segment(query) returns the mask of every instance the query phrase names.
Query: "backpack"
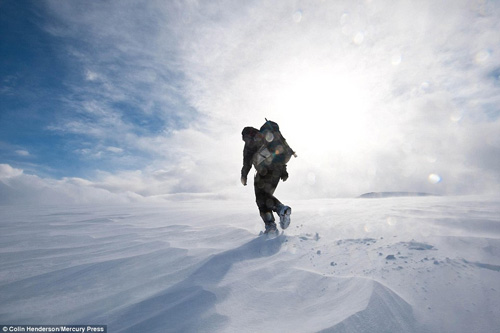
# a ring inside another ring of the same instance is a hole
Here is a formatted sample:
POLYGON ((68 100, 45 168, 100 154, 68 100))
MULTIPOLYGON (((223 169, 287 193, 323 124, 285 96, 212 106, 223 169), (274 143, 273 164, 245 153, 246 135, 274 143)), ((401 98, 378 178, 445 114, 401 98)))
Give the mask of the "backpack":
POLYGON ((253 161, 254 166, 258 172, 259 171, 271 165, 285 165, 290 159, 292 155, 296 157, 295 152, 290 147, 280 132, 278 124, 272 121, 266 120, 266 121, 259 131, 259 135, 263 143, 256 153, 254 154, 253 161))

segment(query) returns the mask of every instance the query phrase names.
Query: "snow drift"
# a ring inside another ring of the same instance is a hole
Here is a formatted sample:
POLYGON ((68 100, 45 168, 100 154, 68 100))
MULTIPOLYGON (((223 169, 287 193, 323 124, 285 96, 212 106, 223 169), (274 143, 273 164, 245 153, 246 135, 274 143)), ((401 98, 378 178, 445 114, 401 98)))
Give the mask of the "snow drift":
POLYGON ((253 203, 223 202, 180 202, 163 205, 43 207, 2 206, 0 229, 0 324, 106 324, 110 332, 269 332, 276 331, 299 332, 493 332, 500 328, 500 228, 500 199, 493 197, 403 197, 379 199, 338 199, 291 203, 294 209, 291 227, 274 239, 256 236, 263 227, 253 203))

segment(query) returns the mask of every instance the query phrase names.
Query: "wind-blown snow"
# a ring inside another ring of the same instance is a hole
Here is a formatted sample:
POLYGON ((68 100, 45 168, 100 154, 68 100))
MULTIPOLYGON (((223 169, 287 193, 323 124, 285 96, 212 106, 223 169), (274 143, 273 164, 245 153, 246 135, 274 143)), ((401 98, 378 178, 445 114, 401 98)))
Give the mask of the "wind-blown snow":
POLYGON ((110 332, 492 332, 500 329, 500 201, 499 197, 403 197, 376 199, 339 199, 293 202, 292 224, 282 235, 273 239, 257 236, 262 227, 254 202, 177 202, 164 205, 23 207, 3 206, 0 212, 0 324, 106 324, 110 332))

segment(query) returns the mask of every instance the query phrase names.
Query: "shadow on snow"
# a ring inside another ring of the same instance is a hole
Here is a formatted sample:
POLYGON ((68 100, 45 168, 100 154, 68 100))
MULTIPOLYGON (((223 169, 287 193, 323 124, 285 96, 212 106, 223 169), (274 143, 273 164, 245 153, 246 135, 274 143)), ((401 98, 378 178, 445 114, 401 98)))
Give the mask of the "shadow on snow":
POLYGON ((114 331, 127 332, 142 332, 215 331, 223 326, 229 319, 215 312, 214 306, 220 300, 212 290, 217 289, 219 296, 225 292, 217 286, 234 264, 249 260, 272 256, 279 252, 285 236, 280 236, 274 239, 268 239, 261 237, 254 239, 238 248, 229 250, 213 256, 209 259, 184 280, 170 287, 161 293, 135 304, 131 305, 119 313, 105 319, 108 323, 108 327, 114 331))

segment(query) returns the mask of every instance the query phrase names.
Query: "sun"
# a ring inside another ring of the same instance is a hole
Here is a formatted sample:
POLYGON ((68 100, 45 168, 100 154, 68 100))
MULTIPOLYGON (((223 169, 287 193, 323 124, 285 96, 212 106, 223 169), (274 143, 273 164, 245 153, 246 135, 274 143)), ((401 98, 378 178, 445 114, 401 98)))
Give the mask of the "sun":
POLYGON ((338 71, 327 71, 320 69, 307 71, 283 87, 277 92, 278 98, 276 107, 279 111, 279 116, 282 124, 286 126, 287 139, 296 146, 305 147, 309 153, 314 153, 314 149, 319 154, 326 152, 348 152, 353 153, 361 148, 360 146, 368 140, 371 132, 370 127, 370 114, 371 98, 368 90, 362 79, 351 74, 338 71))

